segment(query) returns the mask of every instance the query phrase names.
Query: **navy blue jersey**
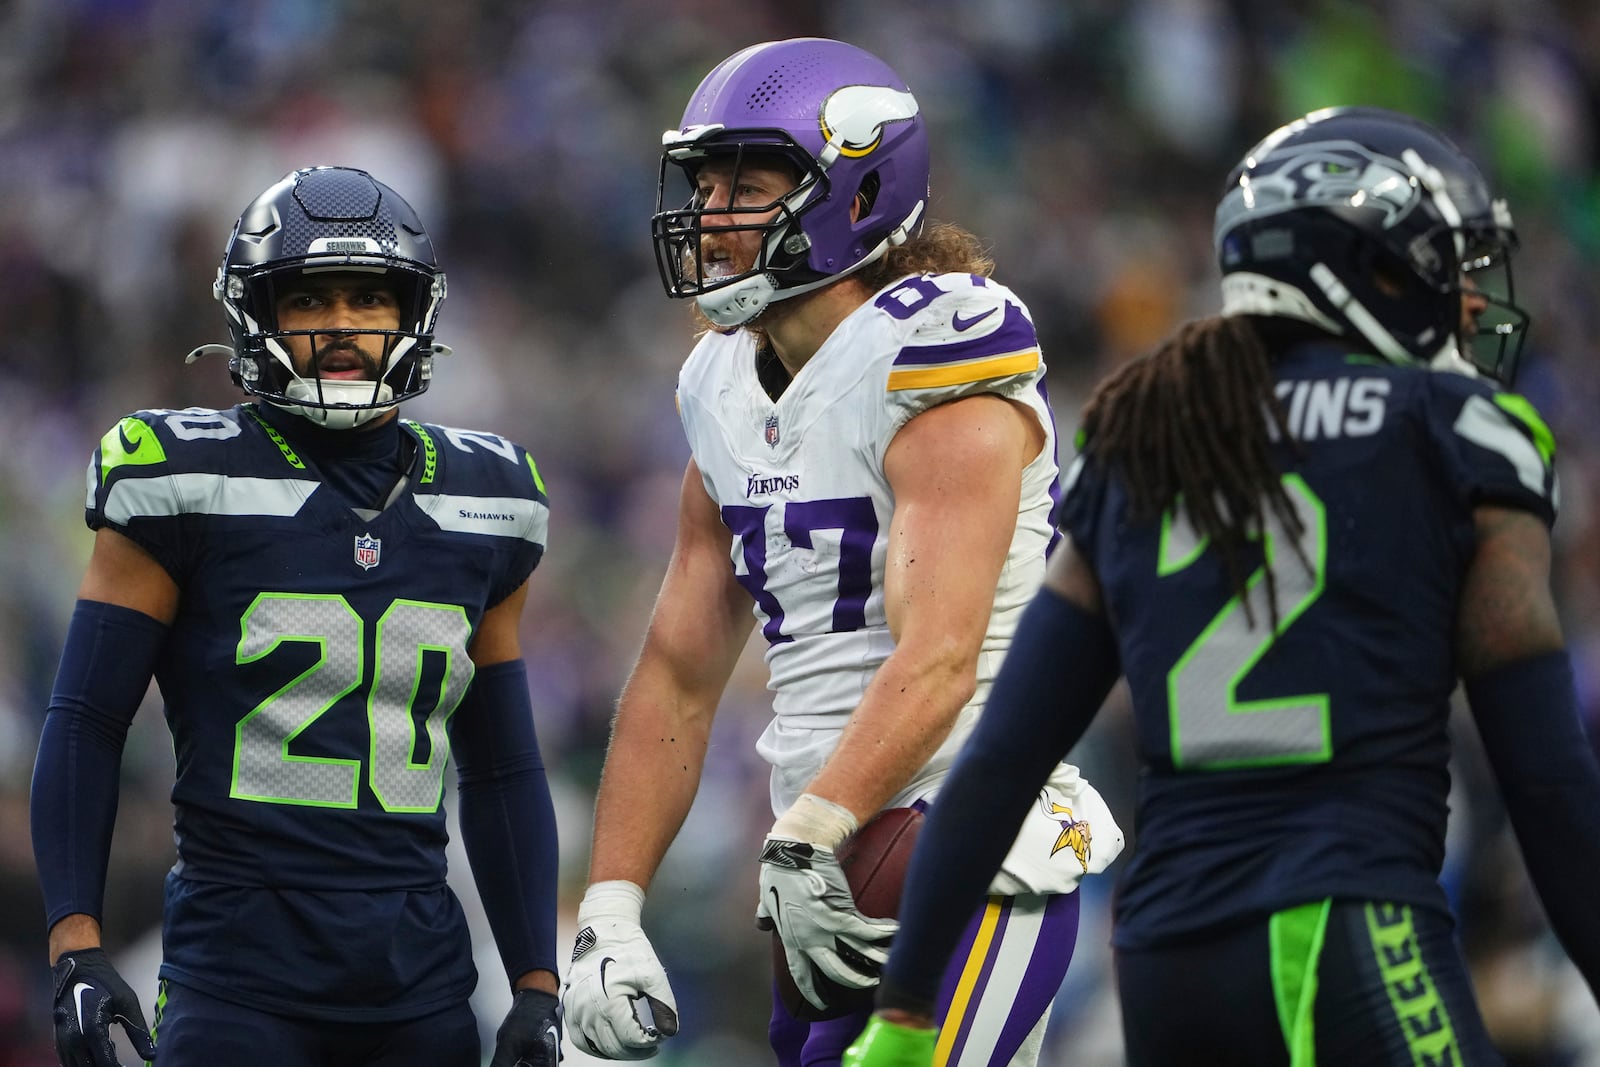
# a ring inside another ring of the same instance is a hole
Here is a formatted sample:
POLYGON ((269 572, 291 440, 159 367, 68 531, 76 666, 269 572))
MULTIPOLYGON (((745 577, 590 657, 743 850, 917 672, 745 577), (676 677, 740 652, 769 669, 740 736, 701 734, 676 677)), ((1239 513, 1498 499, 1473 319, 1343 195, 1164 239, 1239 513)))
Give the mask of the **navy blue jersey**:
POLYGON ((405 487, 389 507, 365 519, 327 485, 294 433, 293 417, 243 404, 228 410, 145 411, 126 417, 106 435, 88 470, 87 522, 121 532, 152 553, 183 591, 156 673, 177 758, 173 793, 178 861, 169 880, 164 975, 229 997, 311 1014, 390 1015, 463 996, 475 980, 459 908, 445 886, 446 822, 441 801, 449 749, 447 726, 473 675, 468 646, 484 612, 522 585, 543 554, 548 508, 537 470, 523 449, 493 434, 406 422, 400 439, 414 455, 405 487))
POLYGON ((1132 947, 1155 945, 1327 896, 1380 899, 1446 910, 1438 880, 1447 818, 1449 699, 1458 678, 1452 651, 1457 604, 1475 545, 1473 508, 1484 503, 1528 510, 1552 523, 1556 498, 1549 433, 1525 401, 1464 376, 1379 363, 1326 346, 1303 346, 1278 361, 1276 387, 1301 448, 1275 445, 1285 488, 1305 528, 1297 547, 1274 515, 1253 547, 1247 613, 1219 561, 1181 516, 1130 524, 1124 487, 1096 463, 1091 440, 1061 510, 1061 522, 1098 574, 1132 696, 1141 766, 1136 853, 1124 867, 1117 900, 1117 944, 1132 947), (1262 566, 1270 557, 1277 585, 1277 634, 1273 637, 1262 566))

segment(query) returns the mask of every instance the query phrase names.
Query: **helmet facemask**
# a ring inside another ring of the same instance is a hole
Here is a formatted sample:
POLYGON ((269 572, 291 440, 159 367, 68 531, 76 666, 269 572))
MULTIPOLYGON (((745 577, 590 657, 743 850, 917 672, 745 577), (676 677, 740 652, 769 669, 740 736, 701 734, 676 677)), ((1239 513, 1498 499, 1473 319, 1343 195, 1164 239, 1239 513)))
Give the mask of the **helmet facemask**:
POLYGON ((730 327, 750 320, 761 308, 745 316, 745 305, 756 299, 763 309, 781 291, 829 278, 809 267, 807 253, 812 246, 801 221, 809 212, 829 198, 832 186, 828 175, 781 131, 760 131, 765 135, 752 143, 668 148, 663 154, 658 189, 658 209, 651 222, 659 271, 670 296, 696 298, 714 324, 730 327), (730 190, 740 189, 742 176, 751 167, 786 169, 795 177, 793 188, 765 204, 708 203, 698 187, 699 169, 710 161, 731 160, 730 190), (726 272, 707 258, 708 238, 730 238, 743 233, 759 234, 753 262, 726 272), (664 208, 671 173, 681 169, 692 190, 690 199, 681 209, 664 208))
POLYGON ((241 386, 253 394, 330 429, 349 429, 364 425, 425 391, 431 382, 433 356, 446 350, 432 342, 432 332, 446 287, 443 273, 429 274, 404 267, 363 264, 348 257, 308 257, 298 263, 232 276, 220 283, 237 296, 222 298, 235 328, 236 345, 230 367, 241 386), (282 293, 301 286, 304 276, 332 272, 357 272, 378 274, 394 295, 400 316, 395 329, 324 327, 310 329, 282 329, 278 323, 277 300, 282 293), (324 378, 316 373, 318 356, 341 337, 365 338, 357 347, 362 362, 376 372, 363 379, 324 378), (297 371, 292 353, 295 338, 303 338, 312 355, 308 375, 297 371))
POLYGON ((1462 267, 1461 297, 1463 309, 1458 341, 1460 357, 1479 372, 1508 385, 1515 381, 1530 317, 1515 301, 1511 260, 1518 246, 1516 235, 1508 229, 1468 235, 1462 267))

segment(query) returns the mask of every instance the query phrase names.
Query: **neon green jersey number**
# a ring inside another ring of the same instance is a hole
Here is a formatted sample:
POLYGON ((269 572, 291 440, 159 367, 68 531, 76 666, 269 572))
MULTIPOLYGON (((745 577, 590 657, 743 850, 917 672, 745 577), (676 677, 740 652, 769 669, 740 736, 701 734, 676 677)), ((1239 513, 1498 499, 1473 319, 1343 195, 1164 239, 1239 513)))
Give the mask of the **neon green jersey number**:
MULTIPOLYGON (((362 760, 294 754, 291 749, 298 737, 342 698, 358 689, 364 677, 364 622, 343 596, 262 593, 243 616, 236 660, 241 665, 262 659, 287 642, 317 646, 318 659, 257 706, 237 724, 231 796, 252 801, 343 808, 356 808, 362 760)), ((474 670, 466 653, 471 627, 459 606, 396 600, 375 625, 376 664, 367 704, 370 739, 368 767, 371 788, 386 811, 427 812, 437 810, 448 751, 446 725, 469 685, 474 670), (422 701, 423 656, 428 650, 443 654, 445 667, 437 693, 425 694, 431 707, 423 723, 430 742, 427 762, 414 762, 417 745, 415 710, 422 701)))
MULTIPOLYGON (((1266 515, 1263 542, 1265 566, 1273 566, 1279 607, 1275 632, 1265 632, 1270 613, 1263 566, 1247 577, 1246 594, 1256 626, 1250 626, 1240 597, 1230 598, 1167 674, 1171 754, 1176 768, 1187 770, 1213 770, 1328 761, 1332 754, 1328 693, 1313 693, 1246 701, 1237 699, 1238 687, 1272 645, 1322 594, 1326 574, 1327 528, 1324 504, 1298 475, 1285 475, 1282 481, 1301 523, 1300 553, 1286 550, 1287 531, 1274 513, 1266 515)), ((1184 519, 1169 512, 1163 521, 1158 572, 1164 578, 1197 562, 1207 545, 1184 519)))

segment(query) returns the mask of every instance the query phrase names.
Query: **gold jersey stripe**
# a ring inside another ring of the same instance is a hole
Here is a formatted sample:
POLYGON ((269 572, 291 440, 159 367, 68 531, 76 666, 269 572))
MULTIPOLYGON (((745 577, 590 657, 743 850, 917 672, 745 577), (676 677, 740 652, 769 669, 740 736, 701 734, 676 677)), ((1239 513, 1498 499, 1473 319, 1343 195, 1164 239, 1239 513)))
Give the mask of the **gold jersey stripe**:
POLYGON ((964 384, 990 378, 997 378, 1032 372, 1040 365, 1040 354, 1036 348, 1027 351, 951 365, 918 367, 890 371, 887 382, 888 391, 931 388, 964 384))

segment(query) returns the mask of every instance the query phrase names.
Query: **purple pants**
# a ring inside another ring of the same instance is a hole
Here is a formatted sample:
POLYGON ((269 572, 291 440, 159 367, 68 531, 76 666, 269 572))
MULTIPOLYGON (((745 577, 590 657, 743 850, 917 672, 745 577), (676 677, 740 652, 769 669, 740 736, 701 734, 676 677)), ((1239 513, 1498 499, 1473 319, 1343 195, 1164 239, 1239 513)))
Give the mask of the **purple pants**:
MULTIPOLYGON (((942 1030, 934 1067, 1006 1067, 1047 1012, 1066 974, 1075 946, 1079 914, 1079 893, 1063 895, 989 898, 984 909, 971 920, 943 977, 937 1011, 942 1030)), ((796 1020, 785 1010, 774 986, 769 1039, 780 1067, 839 1067, 842 1054, 864 1027, 868 1017, 865 1013, 814 1023, 796 1020)))

